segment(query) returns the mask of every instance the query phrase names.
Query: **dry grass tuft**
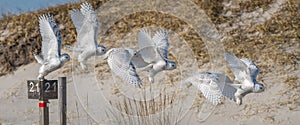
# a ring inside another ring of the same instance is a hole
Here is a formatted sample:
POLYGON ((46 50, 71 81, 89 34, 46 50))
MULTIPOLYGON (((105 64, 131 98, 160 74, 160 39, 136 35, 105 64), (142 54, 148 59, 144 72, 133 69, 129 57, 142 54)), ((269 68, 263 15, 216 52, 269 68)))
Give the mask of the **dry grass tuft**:
POLYGON ((284 82, 288 84, 288 86, 293 88, 300 87, 300 84, 298 82, 298 77, 294 76, 290 77, 287 77, 284 82))
MULTIPOLYGON (((147 100, 146 93, 143 93, 143 97, 140 99, 132 99, 128 98, 123 95, 121 95, 119 100, 114 102, 110 101, 109 102, 113 109, 109 109, 106 113, 107 118, 114 122, 116 123, 114 124, 132 124, 144 125, 161 124, 165 125, 176 124, 176 120, 178 120, 179 114, 174 113, 173 107, 175 100, 175 94, 168 95, 164 95, 162 91, 161 94, 157 97, 152 97, 152 99, 151 100, 147 100)), ((153 95, 150 90, 149 96, 153 96, 153 95)))
MULTIPOLYGON (((226 51, 232 52, 240 57, 248 57, 257 62, 263 74, 267 72, 272 72, 275 67, 282 66, 291 65, 290 69, 280 74, 283 74, 295 69, 296 65, 300 61, 299 42, 299 28, 300 24, 299 5, 294 1, 289 0, 285 6, 269 20, 262 24, 252 26, 245 28, 238 28, 224 32, 231 38, 224 41, 226 51)), ((17 67, 34 61, 31 51, 39 52, 41 45, 41 37, 38 30, 38 16, 45 13, 52 13, 60 28, 63 38, 63 44, 70 44, 74 43, 76 38, 75 29, 68 14, 68 10, 79 7, 80 3, 62 5, 30 13, 22 14, 14 16, 6 16, 0 22, 0 75, 4 75, 15 70, 17 67)), ((197 33, 186 23, 173 16, 155 12, 141 12, 126 16, 119 21, 107 31, 106 42, 115 43, 108 40, 113 37, 121 39, 129 32, 133 29, 140 28, 146 26, 159 26, 174 31, 187 41, 192 48, 197 60, 201 60, 200 66, 209 61, 205 45, 201 40, 197 33), (188 32, 182 31, 188 26, 188 32)), ((268 9, 268 5, 275 0, 271 0, 261 1, 257 0, 249 2, 241 2, 237 8, 230 9, 232 15, 225 17, 224 14, 228 11, 223 4, 223 0, 210 1, 206 0, 193 0, 194 3, 204 10, 218 29, 222 31, 219 25, 225 23, 232 24, 228 27, 233 27, 237 24, 236 19, 243 13, 253 11, 257 8, 268 9)), ((95 8, 100 7, 107 0, 93 1, 89 1, 95 8)))
MULTIPOLYGON (((239 57, 245 57, 253 59, 261 70, 261 74, 257 77, 261 77, 268 73, 272 73, 278 75, 288 74, 292 71, 299 70, 300 58, 300 20, 300 6, 298 0, 287 0, 286 4, 268 20, 262 23, 254 23, 251 19, 244 21, 239 20, 242 14, 256 11, 259 7, 264 11, 269 10, 269 5, 276 0, 253 0, 239 3, 236 8, 226 8, 223 3, 227 0, 191 0, 202 9, 203 9, 220 32, 225 34, 229 37, 223 42, 226 51, 233 53, 239 57), (238 25, 242 22, 247 22, 246 26, 238 25)), ((5 16, 0 22, 0 76, 11 73, 20 66, 25 65, 34 61, 31 51, 40 52, 41 44, 41 38, 38 27, 38 16, 47 13, 53 14, 56 21, 60 29, 63 40, 63 45, 74 43, 76 38, 75 29, 71 21, 68 11, 75 8, 79 8, 80 3, 74 3, 49 8, 29 13, 11 16, 5 16)), ((157 12, 138 12, 124 17, 113 25, 106 33, 106 37, 100 40, 110 43, 106 48, 111 48, 115 46, 116 42, 111 40, 124 38, 127 33, 140 28, 150 26, 156 26, 165 28, 173 31, 180 35, 180 37, 186 41, 192 49, 197 60, 201 60, 200 66, 209 62, 208 54, 205 44, 195 30, 186 23, 173 16, 157 12)), ((111 102, 111 105, 123 113, 117 112, 110 110, 106 112, 107 116, 117 122, 116 124, 171 124, 176 117, 169 112, 162 113, 157 117, 142 117, 136 120, 134 117, 128 117, 128 115, 149 116, 160 112, 166 108, 173 108, 174 98, 175 95, 164 96, 159 94, 158 100, 142 101, 136 101, 120 96, 121 101, 117 102, 111 102)), ((280 105, 287 105, 291 111, 300 105, 299 96, 300 89, 299 78, 295 77, 287 77, 284 82, 289 86, 285 93, 290 95, 289 101, 283 102, 280 105), (296 91, 289 91, 292 89, 296 91)), ((98 8, 108 0, 87 0, 94 8, 98 8)), ((110 71, 103 65, 108 65, 104 62, 96 65, 99 74, 110 71)), ((253 115, 261 111, 255 110, 249 110, 254 108, 252 106, 245 109, 246 114, 253 115)), ((203 97, 199 95, 193 107, 199 107, 203 101, 203 97)), ((274 117, 271 116, 264 119, 274 122, 274 117)), ((64 69, 63 73, 68 73, 72 71, 64 69)), ((118 94, 119 90, 115 89, 113 93, 118 94)), ((266 105, 266 111, 270 110, 266 105)))

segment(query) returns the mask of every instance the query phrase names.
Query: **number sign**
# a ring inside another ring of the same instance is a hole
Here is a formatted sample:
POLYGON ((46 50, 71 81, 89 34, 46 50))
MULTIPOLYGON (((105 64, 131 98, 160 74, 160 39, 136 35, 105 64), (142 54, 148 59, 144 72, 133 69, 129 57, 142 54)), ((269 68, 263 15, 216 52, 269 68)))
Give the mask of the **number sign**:
POLYGON ((41 93, 39 88, 40 84, 39 80, 27 80, 28 92, 28 99, 39 99, 40 95, 41 96, 43 96, 45 99, 57 99, 58 97, 58 91, 57 86, 58 88, 58 84, 57 80, 44 80, 43 83, 43 95, 42 95, 41 94, 41 93))

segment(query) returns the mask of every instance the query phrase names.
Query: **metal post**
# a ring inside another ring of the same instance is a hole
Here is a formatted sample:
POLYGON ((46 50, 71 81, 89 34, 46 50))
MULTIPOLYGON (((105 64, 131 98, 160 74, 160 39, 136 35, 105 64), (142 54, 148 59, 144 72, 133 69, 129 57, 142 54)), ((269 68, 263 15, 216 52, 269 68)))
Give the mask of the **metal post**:
POLYGON ((59 101, 60 117, 60 125, 66 125, 66 114, 67 108, 66 106, 67 104, 66 99, 67 101, 66 94, 67 89, 66 86, 66 77, 60 77, 58 78, 59 86, 59 101))
POLYGON ((40 125, 49 125, 49 114, 48 99, 45 99, 44 96, 44 89, 43 91, 44 85, 44 79, 40 79, 39 84, 39 90, 40 94, 39 99, 39 109, 40 121, 40 125))

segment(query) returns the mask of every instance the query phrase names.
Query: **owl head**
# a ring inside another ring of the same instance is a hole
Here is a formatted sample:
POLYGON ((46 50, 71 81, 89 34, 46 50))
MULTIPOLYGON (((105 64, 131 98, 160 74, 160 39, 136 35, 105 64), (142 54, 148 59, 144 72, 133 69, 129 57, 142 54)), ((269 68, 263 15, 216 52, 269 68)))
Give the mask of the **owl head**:
POLYGON ((64 54, 61 55, 60 60, 64 63, 68 62, 70 60, 70 56, 69 55, 64 53, 64 54))
POLYGON ((263 92, 265 88, 264 85, 255 81, 254 83, 253 92, 258 93, 263 92))
POLYGON ((104 46, 100 45, 98 45, 96 49, 98 50, 96 50, 97 54, 97 55, 101 55, 105 54, 107 50, 106 49, 104 46))
POLYGON ((166 60, 166 65, 165 69, 167 70, 171 70, 176 69, 176 63, 174 61, 166 60))

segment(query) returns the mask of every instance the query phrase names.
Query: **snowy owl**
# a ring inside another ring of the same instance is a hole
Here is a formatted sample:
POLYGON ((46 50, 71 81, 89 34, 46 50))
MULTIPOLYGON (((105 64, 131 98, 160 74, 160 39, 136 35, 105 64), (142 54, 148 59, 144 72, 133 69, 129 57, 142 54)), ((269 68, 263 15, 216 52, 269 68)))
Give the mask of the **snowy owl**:
POLYGON ((52 15, 48 14, 45 14, 39 17, 39 26, 42 38, 42 54, 43 58, 42 58, 38 55, 34 53, 33 53, 35 58, 39 64, 40 63, 42 65, 39 70, 39 74, 38 79, 42 79, 43 78, 51 72, 63 66, 66 62, 70 60, 70 56, 67 54, 61 54, 62 39, 60 33, 52 15))
POLYGON ((96 38, 97 40, 98 28, 98 23, 96 15, 91 5, 87 3, 83 3, 81 6, 80 10, 78 9, 74 9, 70 11, 71 18, 76 29, 77 35, 77 43, 78 47, 77 48, 69 46, 67 46, 67 49, 80 53, 78 56, 78 62, 80 62, 80 64, 83 70, 87 70, 86 61, 91 57, 95 55, 102 55, 106 53, 106 48, 103 46, 98 44, 96 38))
POLYGON ((258 75, 259 71, 258 67, 249 59, 245 58, 239 59, 235 56, 229 53, 226 53, 225 56, 226 60, 229 65, 235 76, 235 81, 239 82, 237 83, 239 84, 233 84, 234 82, 230 80, 230 78, 224 74, 223 73, 209 72, 202 72, 195 75, 187 79, 186 82, 189 82, 202 92, 205 98, 213 104, 216 105, 221 102, 221 98, 224 96, 230 99, 235 100, 238 105, 242 104, 242 99, 246 94, 251 93, 258 93, 264 91, 264 86, 256 81, 256 76, 258 75))
POLYGON ((124 48, 113 48, 109 50, 108 50, 105 55, 105 59, 107 59, 107 61, 111 70, 124 81, 131 84, 136 86, 141 87, 142 83, 136 71, 135 67, 131 61, 132 54, 133 50, 128 49, 124 48))
POLYGON ((263 92, 264 90, 264 85, 256 81, 256 78, 259 72, 259 70, 257 66, 255 65, 253 61, 247 58, 238 59, 240 58, 238 58, 234 55, 230 53, 225 53, 225 59, 233 73, 235 77, 234 81, 238 82, 240 84, 232 84, 237 90, 235 94, 236 102, 236 103, 240 105, 242 103, 242 99, 246 94, 251 93, 256 93, 263 92))
POLYGON ((148 31, 149 30, 143 29, 139 31, 138 36, 138 45, 140 50, 133 56, 132 61, 134 65, 138 68, 149 71, 149 75, 148 77, 150 82, 154 83, 154 76, 158 73, 164 70, 171 70, 176 69, 176 64, 174 61, 168 60, 168 50, 169 46, 168 39, 168 35, 167 31, 163 30, 161 30, 157 31, 153 37, 152 39, 150 35, 148 31))

